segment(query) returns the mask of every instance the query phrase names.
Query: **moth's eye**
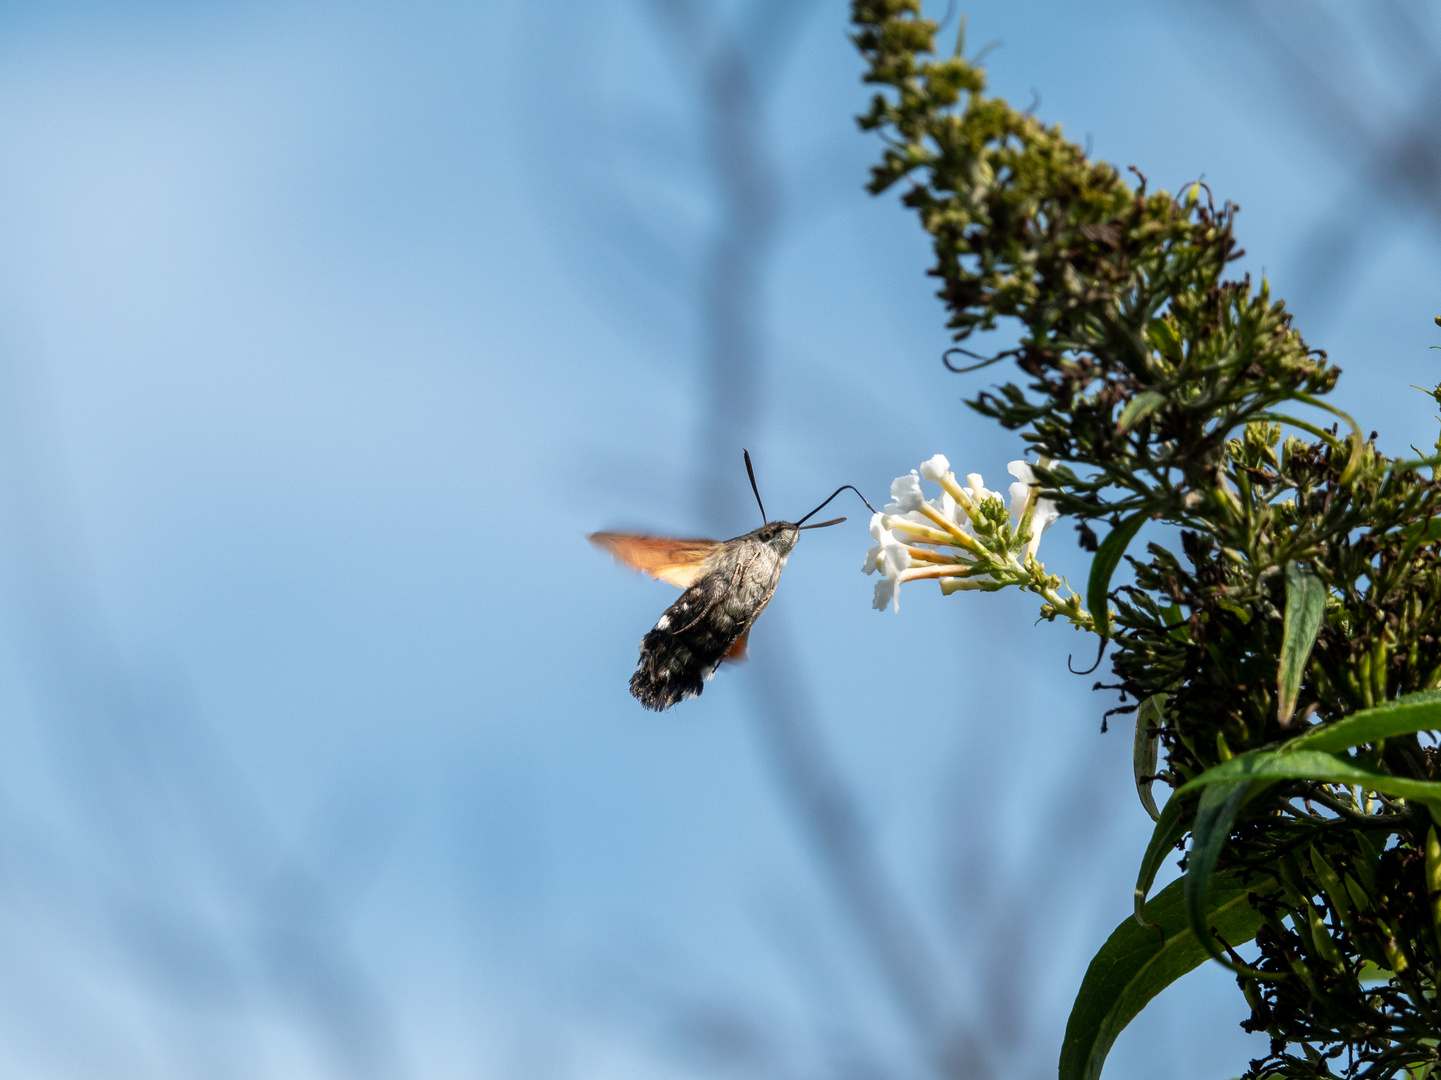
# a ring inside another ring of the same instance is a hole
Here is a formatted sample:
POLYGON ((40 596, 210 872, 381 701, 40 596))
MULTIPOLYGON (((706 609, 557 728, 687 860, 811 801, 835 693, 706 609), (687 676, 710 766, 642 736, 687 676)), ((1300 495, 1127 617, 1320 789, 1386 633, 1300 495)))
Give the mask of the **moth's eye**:
POLYGON ((775 534, 773 529, 767 527, 760 530, 759 537, 763 542, 768 542, 773 539, 775 534))

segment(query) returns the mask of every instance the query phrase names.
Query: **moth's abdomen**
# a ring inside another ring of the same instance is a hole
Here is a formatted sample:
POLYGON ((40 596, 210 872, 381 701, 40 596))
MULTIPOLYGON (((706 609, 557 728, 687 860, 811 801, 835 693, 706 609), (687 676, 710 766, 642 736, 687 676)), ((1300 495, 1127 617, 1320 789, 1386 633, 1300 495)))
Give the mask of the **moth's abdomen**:
POLYGON ((745 552, 715 568, 683 594, 664 614, 642 641, 638 666, 630 682, 631 693, 646 707, 660 712, 684 699, 700 695, 704 685, 739 638, 748 631, 773 592, 784 560, 766 557, 770 552, 745 552))

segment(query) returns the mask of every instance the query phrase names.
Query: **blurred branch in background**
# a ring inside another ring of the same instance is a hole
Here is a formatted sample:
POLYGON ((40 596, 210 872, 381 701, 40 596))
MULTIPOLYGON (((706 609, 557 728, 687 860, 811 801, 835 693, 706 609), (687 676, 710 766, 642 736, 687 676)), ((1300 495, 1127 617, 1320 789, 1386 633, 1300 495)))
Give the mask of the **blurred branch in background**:
POLYGON ((763 322, 765 273, 783 224, 784 199, 778 167, 764 137, 768 99, 809 13, 816 7, 814 0, 756 1, 729 12, 702 0, 648 0, 681 77, 691 81, 692 103, 703 139, 705 169, 714 209, 713 223, 705 242, 697 300, 701 314, 701 342, 705 374, 700 442, 702 508, 716 524, 732 527, 749 508, 736 503, 735 449, 754 436, 762 404, 763 322))
POLYGON ((1441 64, 1436 7, 1407 0, 1378 0, 1361 6, 1309 1, 1282 5, 1251 0, 1224 0, 1218 8, 1239 18, 1246 32, 1228 36, 1228 42, 1249 39, 1276 77, 1280 93, 1318 144, 1334 157, 1350 179, 1304 244, 1300 261, 1306 286, 1329 300, 1401 229, 1419 220, 1428 223, 1434 239, 1441 239, 1441 64))
POLYGON ((0 361, 0 569, 8 593, 9 635, 25 697, 32 726, 24 735, 30 769, 20 775, 12 758, 0 824, 5 852, 0 900, 0 995, 8 1002, 0 1022, 15 1061, 29 1060, 36 1075, 124 1075, 196 1078, 310 1074, 355 1080, 385 1080, 405 1076, 387 1008, 350 954, 344 939, 340 894, 291 855, 252 800, 233 762, 189 704, 149 684, 113 648, 91 597, 39 418, 46 416, 25 364, 9 356, 0 361))
MULTIPOLYGON (((1096 882, 1096 868, 1109 863, 1117 851, 1111 828, 1117 806, 1103 779, 1104 742, 1096 740, 1072 761, 1062 782, 1046 797, 1030 801, 1027 825, 1038 839, 1019 846, 1020 859, 1008 864, 1002 821, 1005 807, 997 806, 998 780, 983 768, 955 785, 948 797, 947 849, 942 852, 947 888, 942 904, 961 959, 960 969, 977 981, 969 1010, 969 1023, 950 1048, 951 1076, 968 1078, 1053 1077, 1062 1016, 1048 1017, 1044 996, 1065 940, 1084 928, 1084 891, 1096 882)), ((986 732, 972 730, 966 746, 967 758, 981 763, 1007 759, 1008 746, 985 746, 986 732)), ((1065 1010, 1072 987, 1061 986, 1057 1004, 1065 1010)), ((1007 739, 1004 729, 990 738, 1007 739)))
POLYGON ((754 710, 764 751, 782 792, 815 851, 902 1018, 907 1022, 920 1050, 918 1065, 936 1067, 946 1056, 948 1007, 936 951, 874 849, 857 801, 836 764, 803 678, 787 627, 778 612, 772 614, 767 651, 758 652, 751 684, 754 710))
MULTIPOLYGON (((1103 802, 1090 793, 1068 799, 1063 809, 1040 806, 1036 821, 1059 812, 1070 827, 1064 836, 1046 833, 1018 878, 1006 865, 995 829, 997 807, 978 796, 946 859, 960 886, 938 900, 941 910, 930 923, 876 850, 858 800, 831 750, 782 612, 771 611, 748 680, 760 745, 781 794, 870 964, 869 987, 851 995, 823 986, 847 968, 793 933, 786 945, 798 979, 816 999, 822 1063, 800 1070, 806 1075, 981 1078, 1051 1074, 1054 1047, 1042 1039, 1039 991, 1047 976, 1046 944, 1035 939, 1038 927, 1058 928, 1043 880, 1062 862, 1078 872, 1081 853, 1096 861, 1103 802), (901 1048, 882 1034, 873 1015, 855 1019, 849 1001, 880 998, 907 1033, 901 1048), (929 928, 949 923, 958 941, 943 941, 929 928)), ((692 0, 651 0, 648 9, 685 93, 683 118, 666 144, 683 145, 690 130, 706 133, 696 183, 707 194, 710 227, 696 238, 699 272, 671 294, 671 303, 698 311, 702 365, 699 473, 703 515, 721 536, 746 528, 754 510, 736 478, 737 453, 759 430, 764 398, 767 270, 795 201, 786 196, 784 163, 767 130, 777 88, 812 2, 724 4, 692 0)), ((753 1076, 791 1076, 802 1032, 776 1032, 761 1019, 763 1011, 715 993, 702 998, 678 992, 668 1001, 673 1039, 697 1065, 753 1076)), ((653 245, 653 227, 628 232, 625 222, 644 223, 648 215, 616 192, 611 242, 639 262, 653 245)), ((665 277, 658 263, 650 280, 665 277)))
MULTIPOLYGON (((706 133, 705 173, 715 206, 714 223, 706 239, 695 301, 701 312, 701 348, 704 368, 700 468, 705 512, 722 532, 734 531, 748 507, 736 506, 735 451, 757 431, 763 393, 766 272, 784 221, 781 169, 767 135, 766 108, 813 0, 784 3, 760 0, 729 10, 697 0, 652 0, 651 7, 679 71, 693 77, 691 101, 699 128, 706 133)), ((767 647, 754 665, 755 714, 761 739, 776 778, 901 1012, 927 1051, 921 1056, 935 1062, 943 1009, 939 984, 918 924, 872 848, 854 800, 834 764, 797 670, 798 664, 779 613, 772 613, 767 628, 767 647)))

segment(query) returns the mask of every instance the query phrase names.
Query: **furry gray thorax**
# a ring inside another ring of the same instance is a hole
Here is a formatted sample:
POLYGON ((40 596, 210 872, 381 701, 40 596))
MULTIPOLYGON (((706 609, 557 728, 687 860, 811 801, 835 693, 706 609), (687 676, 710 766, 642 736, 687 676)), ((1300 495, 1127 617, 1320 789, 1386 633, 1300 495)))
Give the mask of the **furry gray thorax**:
POLYGON ((788 556, 798 541, 800 528, 795 523, 778 521, 719 544, 706 561, 702 574, 667 611, 641 642, 640 660, 630 683, 631 693, 647 708, 661 711, 688 697, 698 696, 720 663, 750 628, 772 598, 788 556))

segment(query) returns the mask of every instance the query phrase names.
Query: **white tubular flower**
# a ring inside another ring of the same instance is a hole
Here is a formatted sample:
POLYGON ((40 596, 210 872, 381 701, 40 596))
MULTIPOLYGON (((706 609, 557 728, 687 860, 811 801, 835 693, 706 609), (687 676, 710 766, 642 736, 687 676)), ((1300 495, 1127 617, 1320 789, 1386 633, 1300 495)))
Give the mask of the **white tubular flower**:
POLYGON ((1009 470, 1018 481, 1010 487, 1011 502, 1008 514, 1000 495, 986 488, 980 473, 967 474, 965 486, 958 483, 946 456, 937 454, 891 484, 892 502, 872 517, 870 529, 877 543, 866 553, 864 572, 882 574, 875 588, 874 607, 898 609, 899 585, 915 580, 935 580, 945 595, 960 590, 995 590, 1012 584, 1038 591, 1055 605, 1065 602, 1051 596, 1054 590, 1040 565, 1032 562, 1041 534, 1059 516, 1052 501, 1040 498, 1033 470, 1024 460, 1010 463, 1009 470), (926 500, 921 482, 934 483, 940 488, 939 498, 926 500), (1024 552, 1016 548, 1016 535, 1027 527, 1031 536, 1024 552))
POLYGON ((943 517, 953 522, 964 532, 969 535, 974 535, 974 530, 968 512, 952 496, 949 491, 942 490, 940 505, 940 511, 943 517))
POLYGON ((950 470, 950 465, 945 455, 937 454, 927 461, 922 463, 920 467, 920 477, 930 482, 940 483, 950 470))
POLYGON ((1059 512, 1053 501, 1038 497, 1038 484, 1031 466, 1023 460, 1009 462, 1008 472, 1017 479, 1009 488, 1011 499, 1010 511, 1013 528, 1019 528, 1022 521, 1029 516, 1031 537, 1027 547, 1027 556, 1034 557, 1038 549, 1041 535, 1059 518, 1059 512))
POLYGON ((989 498, 999 499, 1000 495, 985 488, 982 476, 978 473, 969 473, 966 478, 967 484, 973 498, 977 504, 989 498))
POLYGON ((1010 504, 1010 511, 1012 522, 1017 524, 1024 518, 1033 494, 1034 474, 1031 466, 1023 460, 1009 462, 1007 470, 1012 476, 1016 477, 1016 481, 1009 486, 1010 504))
POLYGON ((919 511, 925 502, 920 485, 920 478, 914 469, 910 474, 896 478, 891 485, 890 492, 893 502, 887 505, 884 509, 887 514, 903 514, 919 511))
MULTIPOLYGON (((874 591, 874 608, 899 610, 899 586, 912 581, 935 581, 943 595, 970 590, 994 591, 1016 586, 1043 598, 1042 617, 1049 620, 1064 618, 1082 629, 1094 629, 1095 620, 1082 606, 1082 598, 1068 589, 1035 558, 1041 535, 1060 517, 1054 501, 1042 497, 1033 466, 1022 460, 1009 462, 1008 471, 1017 481, 1009 486, 1009 508, 999 494, 986 488, 980 473, 968 473, 962 486, 944 455, 937 454, 891 484, 892 502, 871 517, 870 530, 877 543, 867 551, 864 572, 881 574, 874 591), (940 497, 926 500, 921 482, 938 485, 940 497), (1023 548, 1018 540, 1022 534, 1028 536, 1023 548)), ((1035 467, 1048 469, 1050 461, 1042 456, 1035 467)))
POLYGON ((899 605, 898 590, 900 574, 911 566, 912 559, 908 549, 884 526, 884 515, 877 513, 871 518, 870 531, 878 542, 868 553, 865 572, 870 573, 879 570, 882 576, 876 585, 873 604, 876 610, 884 610, 891 604, 897 612, 899 605))
POLYGON ((894 610, 898 611, 898 604, 899 582, 894 578, 883 577, 876 582, 873 598, 873 609, 883 612, 889 606, 894 605, 894 610))

